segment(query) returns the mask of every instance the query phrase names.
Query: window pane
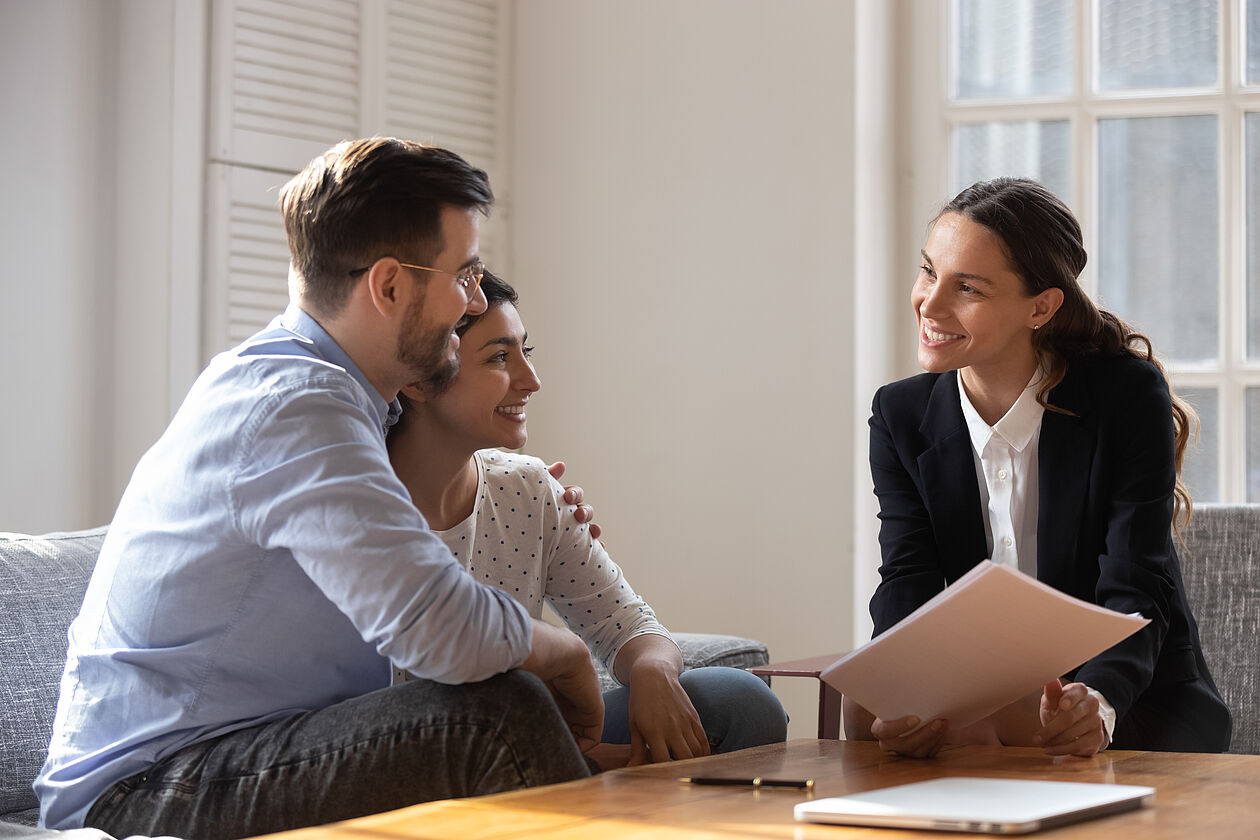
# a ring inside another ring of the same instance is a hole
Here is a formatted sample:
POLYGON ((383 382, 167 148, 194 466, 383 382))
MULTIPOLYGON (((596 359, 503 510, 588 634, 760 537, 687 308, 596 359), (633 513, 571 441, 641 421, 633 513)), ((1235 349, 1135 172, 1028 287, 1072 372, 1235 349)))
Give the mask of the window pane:
POLYGON ((1260 359, 1260 113, 1248 113, 1246 117, 1246 180, 1245 210, 1247 254, 1247 327, 1246 345, 1248 359, 1260 359))
POLYGON ((1246 7, 1246 26, 1245 30, 1246 40, 1246 51, 1245 84, 1260 84, 1260 0, 1247 0, 1246 7))
POLYGON ((1070 131, 1068 121, 1059 121, 1044 121, 994 122, 960 125, 956 128, 952 152, 952 192, 956 193, 974 182, 1001 176, 1026 177, 1038 180, 1070 205, 1069 184, 1070 131))
POLYGON ((1068 94, 1071 90, 1072 40, 1072 9, 1070 0, 954 0, 951 48, 951 96, 956 99, 1012 98, 1068 94))
POLYGON ((1101 91, 1117 90, 1211 86, 1218 82, 1218 43, 1217 32, 1218 0, 1100 0, 1099 13, 1098 79, 1101 91))
POLYGON ((1187 446, 1181 476, 1188 489, 1194 502, 1219 502, 1219 402, 1216 388, 1178 388, 1177 394, 1188 401, 1198 414, 1200 422, 1200 431, 1197 445, 1193 436, 1187 446))
POLYGON ((1097 246, 1100 302, 1149 336, 1161 358, 1183 362, 1208 362, 1217 358, 1218 302, 1218 171, 1217 122, 1215 116, 1192 116, 1099 120, 1099 241, 1097 246))
POLYGON ((1260 502, 1260 388, 1252 387, 1246 389, 1246 427, 1247 449, 1247 472, 1246 476, 1247 492, 1247 502, 1252 503, 1260 502))

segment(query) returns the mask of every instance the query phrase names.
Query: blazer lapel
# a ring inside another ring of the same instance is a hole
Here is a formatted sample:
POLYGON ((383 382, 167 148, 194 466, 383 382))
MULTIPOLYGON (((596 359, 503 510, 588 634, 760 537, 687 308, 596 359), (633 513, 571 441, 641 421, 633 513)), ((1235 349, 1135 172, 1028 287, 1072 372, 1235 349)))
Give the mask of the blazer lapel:
POLYGON ((1038 579, 1064 591, 1070 591, 1071 565, 1077 554, 1081 522, 1087 497, 1095 443, 1095 434, 1091 424, 1092 406, 1083 390, 1073 386, 1069 376, 1049 394, 1049 403, 1073 412, 1073 416, 1047 410, 1043 416, 1039 446, 1038 527, 1038 579))
POLYGON ((919 430, 928 446, 918 457, 917 461, 924 488, 931 488, 923 496, 938 540, 947 581, 953 582, 987 556, 987 543, 971 441, 961 409, 956 371, 938 377, 929 398, 919 430))

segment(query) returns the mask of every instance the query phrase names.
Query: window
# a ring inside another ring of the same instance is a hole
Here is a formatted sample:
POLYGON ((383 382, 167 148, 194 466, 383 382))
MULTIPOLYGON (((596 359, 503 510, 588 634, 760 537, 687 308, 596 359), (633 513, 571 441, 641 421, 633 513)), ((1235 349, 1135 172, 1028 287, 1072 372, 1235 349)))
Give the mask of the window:
POLYGON ((919 98, 948 136, 947 151, 926 153, 925 170, 944 174, 928 180, 952 194, 975 180, 1003 175, 1035 177, 1066 200, 1082 222, 1092 261, 1081 280, 1097 301, 1147 334, 1172 375, 1175 389, 1198 409, 1202 427, 1198 445, 1191 448, 1183 475, 1197 501, 1260 502, 1260 182, 1260 0, 937 0, 938 53, 919 66, 916 79, 936 71, 937 93, 919 98))

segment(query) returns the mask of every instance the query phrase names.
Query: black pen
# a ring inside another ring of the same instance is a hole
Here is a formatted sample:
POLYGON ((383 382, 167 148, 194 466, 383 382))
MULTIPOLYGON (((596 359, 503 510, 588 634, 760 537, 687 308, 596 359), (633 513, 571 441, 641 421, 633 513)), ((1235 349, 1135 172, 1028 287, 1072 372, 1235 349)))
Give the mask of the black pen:
POLYGON ((812 789, 815 780, 795 780, 773 779, 758 777, 749 779, 745 778, 710 777, 683 777, 679 781, 692 784, 701 785, 732 786, 750 786, 756 788, 767 787, 805 789, 812 789))

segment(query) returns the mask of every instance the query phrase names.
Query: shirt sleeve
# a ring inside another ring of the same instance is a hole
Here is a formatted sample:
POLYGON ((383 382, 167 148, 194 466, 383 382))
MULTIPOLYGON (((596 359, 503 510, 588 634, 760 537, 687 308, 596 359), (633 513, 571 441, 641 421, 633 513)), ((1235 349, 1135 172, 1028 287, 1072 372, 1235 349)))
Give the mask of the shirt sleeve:
POLYGON ((520 665, 529 656, 533 627, 527 611, 508 596, 469 578, 426 524, 389 464, 383 437, 359 385, 330 374, 326 378, 270 394, 258 404, 240 431, 240 461, 232 469, 228 492, 233 518, 243 539, 267 549, 286 548, 312 581, 351 621, 363 639, 398 666, 418 676, 449 684, 478 681, 520 665))
POLYGON ((1087 693, 1099 702, 1099 712, 1103 722, 1106 738, 1103 747, 1104 750, 1111 744, 1116 723, 1116 711, 1102 694, 1093 688, 1086 686, 1087 693))
POLYGON ((651 608, 631 587, 621 570, 611 559, 599 541, 592 538, 586 525, 577 522, 574 516, 575 506, 566 504, 563 499, 563 487, 547 474, 550 493, 544 500, 544 514, 549 522, 547 533, 551 535, 547 545, 544 566, 544 591, 548 602, 569 628, 585 641, 610 674, 614 674, 613 662, 622 645, 639 635, 656 634, 669 637, 668 631, 660 624, 651 608))

